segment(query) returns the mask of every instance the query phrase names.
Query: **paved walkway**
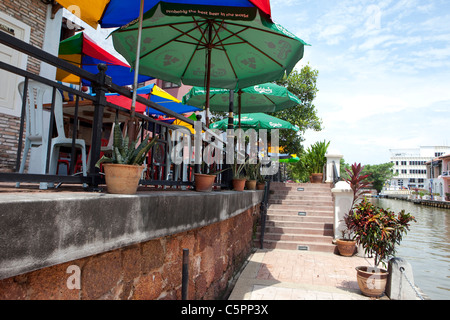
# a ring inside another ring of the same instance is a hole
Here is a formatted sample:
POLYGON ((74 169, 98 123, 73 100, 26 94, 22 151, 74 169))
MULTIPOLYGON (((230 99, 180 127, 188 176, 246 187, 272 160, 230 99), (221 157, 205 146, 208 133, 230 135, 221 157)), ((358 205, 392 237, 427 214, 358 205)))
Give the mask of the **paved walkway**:
MULTIPOLYGON (((231 300, 367 300, 374 299, 362 295, 357 284, 355 267, 361 265, 370 265, 374 262, 358 256, 346 257, 330 253, 276 249, 274 250, 259 250, 250 256, 245 267, 228 299, 231 300)), ((388 299, 384 295, 381 299, 388 299)))

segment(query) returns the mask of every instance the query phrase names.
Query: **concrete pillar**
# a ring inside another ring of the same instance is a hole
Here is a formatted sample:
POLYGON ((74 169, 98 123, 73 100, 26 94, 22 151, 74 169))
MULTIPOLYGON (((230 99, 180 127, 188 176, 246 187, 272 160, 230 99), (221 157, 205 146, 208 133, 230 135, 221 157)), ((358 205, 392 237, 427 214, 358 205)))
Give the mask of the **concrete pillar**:
POLYGON ((326 168, 326 178, 325 182, 328 183, 332 183, 333 181, 333 175, 334 169, 333 171, 333 166, 336 166, 338 176, 340 176, 340 159, 344 157, 338 153, 336 153, 332 152, 334 153, 329 153, 325 155, 327 159, 326 168))
POLYGON ((408 278, 412 285, 414 285, 414 282, 412 269, 411 265, 404 259, 395 257, 389 260, 388 269, 389 273, 385 291, 386 295, 392 300, 415 300, 419 299, 413 288, 410 284, 406 278, 408 278), (403 272, 402 273, 401 268, 403 268, 403 272))
POLYGON ((352 203, 353 199, 353 192, 350 187, 348 183, 344 181, 338 181, 332 191, 334 198, 334 202, 335 206, 334 211, 334 239, 338 239, 342 237, 342 231, 345 230, 344 216, 348 213, 351 208, 352 203))

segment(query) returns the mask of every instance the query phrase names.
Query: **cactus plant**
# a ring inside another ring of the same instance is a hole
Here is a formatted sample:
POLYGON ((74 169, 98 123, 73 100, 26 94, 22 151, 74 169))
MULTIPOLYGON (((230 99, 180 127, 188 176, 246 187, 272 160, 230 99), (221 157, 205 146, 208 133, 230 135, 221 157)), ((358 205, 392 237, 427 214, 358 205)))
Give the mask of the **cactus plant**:
POLYGON ((145 159, 147 154, 156 141, 158 136, 155 136, 151 141, 149 136, 145 137, 136 149, 136 140, 129 142, 128 136, 124 138, 121 131, 119 124, 116 118, 113 135, 113 149, 111 157, 103 156, 97 162, 95 166, 99 168, 101 163, 113 163, 117 164, 138 165, 142 165, 145 159))

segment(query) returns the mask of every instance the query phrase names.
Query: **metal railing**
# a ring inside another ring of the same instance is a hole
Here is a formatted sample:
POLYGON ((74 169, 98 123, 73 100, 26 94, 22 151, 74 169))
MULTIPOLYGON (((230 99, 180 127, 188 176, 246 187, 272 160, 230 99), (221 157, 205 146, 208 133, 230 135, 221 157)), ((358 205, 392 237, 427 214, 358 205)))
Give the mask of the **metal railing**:
MULTIPOLYGON (((47 155, 50 155, 50 143, 53 133, 55 94, 56 90, 74 95, 74 114, 71 120, 72 142, 69 176, 49 174, 49 156, 47 156, 45 166, 45 174, 27 173, 19 173, 23 143, 24 129, 26 125, 25 112, 26 99, 23 98, 20 122, 20 128, 15 172, 0 172, 0 182, 23 182, 40 183, 44 182, 87 185, 89 190, 98 190, 99 185, 104 183, 104 177, 95 165, 102 151, 102 131, 105 125, 104 120, 105 110, 113 111, 116 117, 130 119, 132 115, 130 110, 111 103, 106 100, 105 93, 115 93, 132 99, 132 91, 127 88, 119 86, 113 83, 111 78, 105 74, 106 65, 98 65, 99 72, 95 74, 88 72, 12 36, 0 31, 0 43, 22 53, 75 75, 90 82, 95 95, 89 94, 16 67, 0 61, 0 69, 24 78, 24 88, 23 97, 27 97, 28 84, 30 80, 45 84, 53 89, 52 99, 50 104, 50 119, 48 131, 47 155), (86 176, 74 173, 76 156, 75 151, 75 141, 78 133, 79 113, 80 100, 88 100, 93 103, 89 163, 86 176)), ((140 123, 141 139, 143 139, 144 131, 159 135, 157 141, 150 152, 147 161, 148 166, 146 174, 140 182, 143 185, 168 186, 193 186, 193 173, 201 170, 200 165, 194 165, 190 163, 177 168, 170 160, 169 148, 171 143, 170 135, 177 127, 157 120, 141 113, 136 113, 132 116, 140 123), (188 170, 188 179, 182 180, 183 170, 188 170)), ((148 107, 159 111, 167 115, 181 120, 193 126, 195 121, 140 96, 136 96, 136 101, 148 107)), ((218 175, 216 186, 225 187, 230 185, 231 176, 225 172, 218 175)), ((207 130, 206 126, 202 123, 202 129, 207 130)), ((192 141, 193 135, 189 134, 192 141)))
POLYGON ((341 176, 340 178, 335 161, 332 161, 333 167, 333 183, 334 185, 341 180, 341 176))

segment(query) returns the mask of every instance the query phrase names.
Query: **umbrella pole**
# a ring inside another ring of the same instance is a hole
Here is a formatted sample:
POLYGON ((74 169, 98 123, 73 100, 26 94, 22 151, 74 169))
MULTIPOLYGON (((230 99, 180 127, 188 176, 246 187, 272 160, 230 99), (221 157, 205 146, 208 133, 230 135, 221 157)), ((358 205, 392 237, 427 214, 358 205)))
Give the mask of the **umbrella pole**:
POLYGON ((242 91, 243 90, 239 89, 238 94, 238 107, 239 123, 239 129, 241 129, 241 97, 242 91))
POLYGON ((228 124, 227 129, 234 129, 234 119, 233 115, 234 107, 234 91, 232 90, 230 90, 229 95, 229 109, 228 120, 228 124))
POLYGON ((213 23, 209 22, 209 27, 208 34, 209 40, 207 51, 207 61, 206 88, 206 95, 205 112, 206 126, 208 129, 209 125, 209 116, 208 114, 210 102, 210 81, 211 69, 210 71, 211 65, 211 56, 212 48, 211 50, 212 29, 212 24, 213 23))
POLYGON ((135 71, 134 76, 133 89, 131 109, 131 119, 128 132, 129 132, 129 136, 130 142, 135 139, 136 133, 135 110, 137 91, 138 73, 139 69, 140 51, 141 47, 142 27, 143 20, 144 0, 141 0, 140 5, 139 23, 138 32, 137 46, 136 50, 136 54, 135 71))

